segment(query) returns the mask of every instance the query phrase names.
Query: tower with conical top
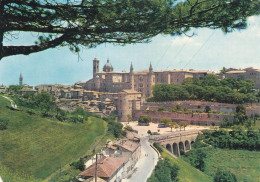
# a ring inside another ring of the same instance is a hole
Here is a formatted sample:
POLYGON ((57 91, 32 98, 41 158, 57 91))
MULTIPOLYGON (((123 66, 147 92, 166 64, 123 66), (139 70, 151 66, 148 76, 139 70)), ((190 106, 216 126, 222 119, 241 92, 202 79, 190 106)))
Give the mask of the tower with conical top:
POLYGON ((21 72, 20 74, 19 81, 19 85, 22 86, 23 86, 23 77, 21 72))
POLYGON ((150 63, 149 72, 151 73, 153 70, 151 62, 150 63))
POLYGON ((131 61, 130 72, 132 75, 133 73, 133 66, 131 61))
POLYGON ((152 96, 152 92, 153 78, 152 79, 153 75, 153 70, 151 62, 150 64, 148 76, 147 93, 145 93, 146 97, 151 97, 152 96))
POLYGON ((130 89, 134 89, 134 79, 133 66, 131 61, 131 63, 129 75, 129 80, 130 86, 129 84, 130 89))

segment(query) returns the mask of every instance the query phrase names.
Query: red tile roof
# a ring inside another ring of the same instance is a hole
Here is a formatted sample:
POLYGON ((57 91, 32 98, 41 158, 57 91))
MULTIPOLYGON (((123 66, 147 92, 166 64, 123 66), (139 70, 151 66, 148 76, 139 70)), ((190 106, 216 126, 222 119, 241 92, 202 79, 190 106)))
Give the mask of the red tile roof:
POLYGON ((138 143, 134 142, 127 139, 121 139, 121 140, 113 144, 115 146, 119 146, 131 152, 133 152, 141 145, 138 143))
MULTIPOLYGON (((108 178, 112 176, 116 171, 116 170, 122 166, 125 161, 124 159, 120 158, 107 157, 103 157, 98 160, 97 176, 103 178, 108 178)), ((95 171, 96 163, 94 163, 78 175, 83 176, 89 177, 90 176, 95 176, 95 171)))

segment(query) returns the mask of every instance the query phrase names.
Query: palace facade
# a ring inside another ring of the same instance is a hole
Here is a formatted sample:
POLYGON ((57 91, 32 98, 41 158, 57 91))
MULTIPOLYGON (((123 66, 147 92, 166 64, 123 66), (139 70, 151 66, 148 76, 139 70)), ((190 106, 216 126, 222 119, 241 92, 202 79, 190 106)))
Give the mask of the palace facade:
POLYGON ((169 84, 173 83, 179 85, 187 78, 202 78, 208 74, 214 74, 213 72, 205 71, 199 71, 189 70, 190 71, 181 70, 154 71, 151 63, 148 70, 140 71, 135 71, 131 62, 129 72, 116 72, 111 64, 108 59, 107 62, 103 67, 102 71, 99 70, 100 66, 100 62, 96 57, 93 61, 93 78, 85 82, 79 82, 75 84, 83 87, 83 89, 96 91, 101 92, 110 92, 117 93, 123 90, 134 90, 138 92, 141 92, 142 98, 152 97, 152 86, 158 83, 162 83, 169 84))

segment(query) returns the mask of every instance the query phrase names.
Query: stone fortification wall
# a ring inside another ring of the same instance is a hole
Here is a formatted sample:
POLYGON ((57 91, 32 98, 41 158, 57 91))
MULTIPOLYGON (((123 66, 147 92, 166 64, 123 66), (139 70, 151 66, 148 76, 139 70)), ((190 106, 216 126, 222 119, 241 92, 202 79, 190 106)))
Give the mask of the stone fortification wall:
MULTIPOLYGON (((181 108, 186 108, 189 110, 204 112, 206 106, 210 106, 211 110, 213 111, 213 110, 217 112, 217 113, 221 113, 225 114, 234 113, 236 112, 236 108, 237 104, 218 103, 214 102, 193 101, 192 101, 171 101, 167 102, 146 102, 142 104, 141 109, 142 110, 150 110, 157 111, 159 107, 164 107, 166 110, 171 111, 172 108, 176 105, 180 105, 181 108)), ((256 114, 260 115, 260 103, 256 103, 250 104, 246 103, 248 104, 244 104, 246 107, 246 112, 248 116, 254 115, 256 114)))
POLYGON ((183 108, 185 107, 189 110, 199 111, 204 112, 206 106, 210 106, 211 110, 213 110, 217 112, 228 113, 234 113, 236 109, 237 104, 232 104, 220 103, 212 102, 194 101, 170 101, 168 102, 149 102, 143 103, 142 107, 140 108, 143 110, 148 110, 146 109, 153 110, 157 110, 159 106, 160 107, 163 107, 170 111, 175 105, 180 105, 182 109, 183 108))
POLYGON ((174 121, 185 121, 189 124, 206 125, 208 126, 214 124, 212 125, 217 125, 219 126, 222 121, 226 118, 229 120, 230 120, 234 119, 232 115, 224 114, 214 114, 212 113, 208 115, 207 113, 198 113, 188 114, 172 112, 164 111, 149 111, 137 110, 133 112, 133 119, 136 120, 142 115, 147 115, 151 117, 152 118, 152 122, 156 122, 157 124, 159 122, 161 118, 169 118, 173 120, 174 121))
POLYGON ((258 102, 257 104, 249 105, 247 106, 246 111, 247 115, 249 116, 253 116, 257 115, 260 116, 260 105, 258 102))

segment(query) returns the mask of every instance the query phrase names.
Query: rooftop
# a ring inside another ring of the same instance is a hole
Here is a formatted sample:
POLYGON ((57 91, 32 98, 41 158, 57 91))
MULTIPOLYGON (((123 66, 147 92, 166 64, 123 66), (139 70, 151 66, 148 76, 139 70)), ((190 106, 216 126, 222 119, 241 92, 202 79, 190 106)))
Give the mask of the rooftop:
POLYGON ((134 152, 140 145, 141 144, 125 139, 121 139, 123 140, 118 141, 112 145, 117 146, 119 146, 131 152, 134 152))
MULTIPOLYGON (((119 168, 124 164, 125 160, 121 158, 105 157, 101 158, 96 162, 98 162, 97 169, 97 176, 101 178, 108 178, 112 176, 117 170, 119 168)), ((94 163, 78 175, 83 176, 89 177, 91 176, 95 176, 95 171, 96 163, 94 163)))
POLYGON ((126 137, 130 140, 132 140, 137 141, 135 140, 140 140, 140 137, 137 133, 128 131, 126 133, 126 137))
POLYGON ((119 93, 123 93, 134 94, 141 94, 141 92, 138 92, 134 90, 123 90, 119 93))
POLYGON ((31 88, 23 88, 19 91, 26 92, 37 92, 37 91, 31 88))
POLYGON ((229 74, 240 73, 246 73, 246 71, 242 70, 237 70, 233 71, 229 71, 225 74, 229 74))

